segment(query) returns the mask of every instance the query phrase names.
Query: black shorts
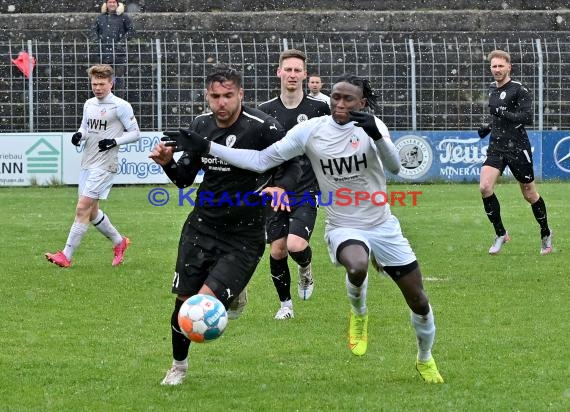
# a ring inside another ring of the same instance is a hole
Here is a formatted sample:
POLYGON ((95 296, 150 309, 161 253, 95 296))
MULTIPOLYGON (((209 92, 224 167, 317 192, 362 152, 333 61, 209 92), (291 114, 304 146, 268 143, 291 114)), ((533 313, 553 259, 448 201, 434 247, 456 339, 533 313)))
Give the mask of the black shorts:
POLYGON ((204 283, 210 288, 227 309, 230 303, 246 287, 263 255, 265 247, 263 228, 249 228, 256 231, 255 233, 231 232, 218 232, 209 226, 189 217, 183 227, 179 244, 176 266, 172 287, 172 293, 184 296, 191 296, 197 293, 204 283))
POLYGON ((297 206, 291 206, 291 212, 283 211, 274 212, 270 207, 266 211, 266 231, 267 243, 271 243, 286 236, 291 233, 309 241, 314 229, 317 215, 317 207, 308 202, 303 202, 297 206))
POLYGON ((502 175, 506 167, 508 166, 516 180, 521 183, 530 183, 534 181, 534 174, 532 156, 532 151, 527 149, 523 150, 514 150, 511 152, 503 152, 491 151, 487 152, 487 157, 483 165, 494 167, 500 171, 502 175))

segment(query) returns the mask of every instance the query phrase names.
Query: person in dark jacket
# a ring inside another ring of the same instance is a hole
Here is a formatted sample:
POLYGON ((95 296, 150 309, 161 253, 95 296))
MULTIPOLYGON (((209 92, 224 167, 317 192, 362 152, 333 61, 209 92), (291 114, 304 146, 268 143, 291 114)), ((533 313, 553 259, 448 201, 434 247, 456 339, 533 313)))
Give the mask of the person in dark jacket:
POLYGON ((135 33, 135 28, 129 16, 124 13, 125 8, 123 3, 120 3, 116 0, 108 0, 101 6, 101 13, 97 18, 91 34, 91 40, 101 42, 101 53, 102 63, 108 64, 121 63, 125 63, 125 40, 134 37, 135 33))

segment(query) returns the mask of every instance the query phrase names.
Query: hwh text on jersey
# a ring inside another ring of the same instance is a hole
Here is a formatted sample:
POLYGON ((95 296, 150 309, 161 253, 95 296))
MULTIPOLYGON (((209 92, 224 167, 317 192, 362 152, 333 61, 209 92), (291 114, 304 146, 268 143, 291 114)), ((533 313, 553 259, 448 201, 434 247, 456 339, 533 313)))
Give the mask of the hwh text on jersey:
POLYGON ((355 171, 359 172, 362 165, 364 169, 367 167, 367 163, 366 154, 362 152, 360 160, 357 154, 347 157, 328 159, 324 160, 320 159, 321 166, 323 174, 327 176, 327 170, 331 176, 336 174, 341 175, 345 173, 352 173, 355 171))
POLYGON ((106 130, 107 128, 107 120, 95 119, 88 119, 87 122, 90 130, 106 130))

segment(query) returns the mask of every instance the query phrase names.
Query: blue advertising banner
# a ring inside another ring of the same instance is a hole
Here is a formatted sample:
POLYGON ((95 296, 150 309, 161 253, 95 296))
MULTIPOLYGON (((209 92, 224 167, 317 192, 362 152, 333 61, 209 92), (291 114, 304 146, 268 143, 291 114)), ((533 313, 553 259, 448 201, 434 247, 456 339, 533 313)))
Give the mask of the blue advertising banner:
POLYGON ((543 179, 570 179, 570 132, 566 131, 561 131, 557 132, 543 132, 543 164, 542 175, 543 179))
MULTIPOLYGON (((76 185, 80 174, 83 146, 75 147, 70 142, 72 132, 64 133, 0 133, 0 186, 29 186, 33 184, 46 185, 58 183, 76 185)), ((155 145, 159 143, 162 133, 158 132, 142 132, 139 141, 121 146, 119 150, 118 172, 112 181, 116 184, 165 184, 170 182, 162 168, 148 157, 150 152, 155 145)), ((196 184, 201 182, 203 177, 202 170, 195 179, 196 184)), ((175 155, 176 161, 182 153, 180 152, 175 155)))
MULTIPOLYGON (((486 157, 489 139, 480 139, 475 131, 393 131, 391 136, 400 156, 402 167, 400 173, 396 176, 386 172, 389 181, 422 183, 423 182, 478 182, 481 167, 486 157)), ((81 158, 81 148, 77 148, 69 143, 71 133, 9 133, 0 135, 1 146, 0 153, 0 186, 27 186, 33 184, 50 184, 50 182, 60 182, 66 184, 77 184, 81 158)), ((570 180, 570 131, 552 131, 544 132, 528 131, 531 144, 536 178, 545 180, 552 179, 570 180)), ((126 184, 161 183, 169 182, 162 169, 147 157, 153 146, 160 141, 160 132, 143 132, 139 142, 123 146, 119 152, 119 170, 114 183, 126 184)), ((502 178, 513 179, 508 168, 502 178)), ((196 183, 202 182, 202 174, 196 178, 196 183)))
MULTIPOLYGON (((400 173, 396 176, 388 174, 390 180, 397 181, 430 182, 444 181, 449 182, 475 182, 479 180, 480 169, 486 157, 489 139, 480 139, 475 131, 432 131, 428 132, 391 132, 392 139, 400 155, 402 166, 400 173)), ((542 171, 542 140, 540 132, 528 132, 532 148, 536 176, 540 178, 542 171)), ((512 176, 507 168, 503 177, 512 176)))

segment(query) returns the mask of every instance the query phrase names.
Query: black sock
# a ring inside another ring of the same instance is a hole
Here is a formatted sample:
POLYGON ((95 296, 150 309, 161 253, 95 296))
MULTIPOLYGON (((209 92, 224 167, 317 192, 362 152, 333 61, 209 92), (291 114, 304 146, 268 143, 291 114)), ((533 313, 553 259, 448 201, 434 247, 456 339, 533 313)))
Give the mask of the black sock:
POLYGON ((270 256, 270 268, 272 279, 278 294, 280 301, 283 302, 291 299, 290 289, 291 277, 288 265, 288 260, 286 256, 284 259, 277 260, 270 256))
POLYGON ((495 230, 497 236, 503 236, 507 233, 503 225, 500 214, 500 204, 494 192, 491 196, 482 199, 483 201, 484 209, 487 215, 489 220, 492 224, 495 230))
POLYGON ((539 198, 535 203, 531 204, 531 207, 535 218, 539 225, 540 225, 541 237, 550 236, 550 230, 548 226, 546 206, 544 201, 542 197, 539 198))
POLYGON ((289 252, 289 254, 296 263, 303 268, 307 267, 311 262, 312 256, 312 251, 309 245, 305 249, 299 252, 289 252))
POLYGON ((178 322, 178 314, 183 302, 177 298, 175 302, 175 307, 171 317, 172 348, 173 354, 173 358, 178 361, 182 361, 186 359, 188 355, 190 345, 190 341, 180 330, 178 322))

